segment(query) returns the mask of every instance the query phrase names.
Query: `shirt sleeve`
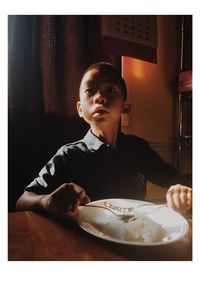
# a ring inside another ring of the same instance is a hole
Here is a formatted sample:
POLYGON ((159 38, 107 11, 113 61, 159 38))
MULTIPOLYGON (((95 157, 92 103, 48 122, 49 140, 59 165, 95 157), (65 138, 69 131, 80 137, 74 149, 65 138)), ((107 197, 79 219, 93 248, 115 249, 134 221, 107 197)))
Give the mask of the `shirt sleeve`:
POLYGON ((67 170, 69 170, 66 165, 66 154, 64 150, 64 147, 61 147, 57 152, 50 160, 41 170, 39 173, 38 177, 37 177, 26 187, 25 188, 26 191, 30 191, 35 192, 39 194, 47 194, 52 192, 53 191, 62 184, 68 180, 67 178, 67 174, 68 174, 67 170))
POLYGON ((174 184, 174 178, 178 175, 178 171, 170 164, 165 162, 150 146, 148 142, 144 141, 142 146, 143 146, 140 159, 140 163, 142 171, 145 175, 147 179, 148 180, 155 184, 165 187, 169 187, 170 185, 174 184))

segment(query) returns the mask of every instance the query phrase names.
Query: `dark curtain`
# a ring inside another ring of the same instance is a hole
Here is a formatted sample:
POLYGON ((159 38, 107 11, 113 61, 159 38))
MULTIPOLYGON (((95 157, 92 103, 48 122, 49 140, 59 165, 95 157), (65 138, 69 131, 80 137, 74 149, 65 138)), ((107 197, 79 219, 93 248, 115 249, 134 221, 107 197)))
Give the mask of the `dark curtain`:
POLYGON ((8 203, 9 211, 15 210, 15 204, 17 199, 23 192, 26 185, 30 183, 42 167, 58 149, 62 145, 79 139, 85 134, 88 129, 88 125, 79 118, 76 111, 76 104, 81 76, 87 66, 95 62, 101 60, 108 60, 102 55, 99 37, 99 16, 76 15, 64 16, 36 16, 36 15, 8 16, 8 114, 8 141, 9 145, 8 154, 8 203))
POLYGON ((99 36, 99 16, 74 15, 70 16, 32 16, 8 16, 8 23, 9 73, 9 109, 15 111, 26 111, 50 114, 63 114, 69 116, 76 116, 76 102, 78 95, 78 90, 81 77, 83 72, 87 66, 95 62, 103 59, 101 51, 99 36))

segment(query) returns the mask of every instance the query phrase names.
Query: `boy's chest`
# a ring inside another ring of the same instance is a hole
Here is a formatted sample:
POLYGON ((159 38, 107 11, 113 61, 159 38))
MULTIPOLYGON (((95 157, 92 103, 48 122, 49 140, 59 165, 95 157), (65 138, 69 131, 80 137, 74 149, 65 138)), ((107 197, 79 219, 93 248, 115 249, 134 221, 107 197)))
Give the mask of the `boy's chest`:
POLYGON ((75 173, 77 178, 74 180, 84 187, 90 193, 97 195, 97 198, 108 196, 121 196, 126 197, 134 191, 138 190, 138 183, 142 181, 140 170, 139 159, 138 154, 131 153, 131 154, 125 151, 118 153, 114 152, 108 148, 101 151, 102 152, 91 153, 86 156, 82 156, 79 160, 79 164, 76 169, 75 173))
POLYGON ((83 172, 87 172, 91 175, 95 176, 96 174, 99 175, 99 174, 110 175, 118 173, 122 174, 131 172, 132 174, 140 169, 140 158, 139 154, 133 151, 130 153, 129 151, 123 150, 119 152, 116 152, 112 150, 108 147, 106 147, 102 150, 97 152, 93 152, 89 153, 86 155, 82 155, 79 159, 79 163, 80 173, 83 172))

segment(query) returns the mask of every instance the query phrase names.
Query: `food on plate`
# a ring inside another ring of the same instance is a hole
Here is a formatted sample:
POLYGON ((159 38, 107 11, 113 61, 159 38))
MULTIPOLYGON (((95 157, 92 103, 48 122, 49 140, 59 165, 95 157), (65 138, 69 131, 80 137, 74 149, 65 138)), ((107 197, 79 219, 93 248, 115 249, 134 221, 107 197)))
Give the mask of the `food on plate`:
POLYGON ((160 242, 164 240, 165 237, 167 237, 167 232, 162 226, 145 215, 141 215, 134 219, 127 222, 117 217, 110 215, 112 216, 107 216, 107 219, 101 220, 101 222, 95 224, 98 229, 104 234, 121 240, 130 241, 136 241, 148 243, 160 242))

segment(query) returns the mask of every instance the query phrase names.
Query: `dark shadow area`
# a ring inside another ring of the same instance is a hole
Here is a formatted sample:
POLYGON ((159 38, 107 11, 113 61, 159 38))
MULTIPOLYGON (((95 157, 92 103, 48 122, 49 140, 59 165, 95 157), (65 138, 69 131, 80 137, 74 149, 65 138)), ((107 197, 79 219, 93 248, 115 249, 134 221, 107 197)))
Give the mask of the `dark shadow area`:
POLYGON ((8 211, 15 211, 15 207, 16 201, 23 192, 25 186, 29 184, 37 175, 41 168, 43 167, 62 145, 81 139, 90 127, 78 117, 68 117, 60 115, 40 115, 29 113, 14 112, 16 113, 9 113, 8 120, 8 211))

